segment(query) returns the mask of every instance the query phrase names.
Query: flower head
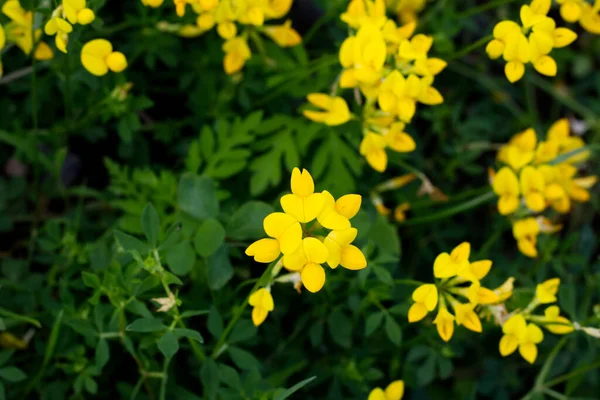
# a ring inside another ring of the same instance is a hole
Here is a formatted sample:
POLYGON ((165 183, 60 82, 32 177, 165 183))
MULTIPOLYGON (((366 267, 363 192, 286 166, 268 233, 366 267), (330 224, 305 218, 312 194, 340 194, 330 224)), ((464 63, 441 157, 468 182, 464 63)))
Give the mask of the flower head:
POLYGON ((378 388, 374 388, 370 393, 367 400, 401 400, 404 394, 404 383, 402 380, 398 380, 391 383, 387 386, 385 390, 378 388))
POLYGON ((534 364, 538 352, 537 345, 543 341, 544 336, 542 330, 536 325, 532 323, 527 324, 524 316, 520 314, 516 314, 507 320, 502 329, 504 334, 500 341, 499 347, 501 356, 507 356, 511 354, 518 348, 522 357, 531 364, 534 364))
POLYGON ((546 281, 542 283, 537 285, 536 290, 536 299, 539 304, 546 304, 553 303, 557 301, 556 295, 558 291, 560 284, 560 278, 553 278, 546 281))
POLYGON ((262 324, 266 318, 269 312, 273 311, 274 307, 274 301, 269 289, 265 288, 261 288, 256 291, 250 295, 248 301, 251 306, 253 306, 252 315, 252 320, 255 326, 258 326, 262 324))
POLYGON ((111 43, 104 39, 96 39, 86 43, 81 50, 81 61, 85 69, 92 74, 98 76, 104 76, 109 70, 115 72, 121 72, 127 68, 127 61, 122 52, 113 51, 113 47, 111 43))
POLYGON ((319 93, 312 93, 307 96, 308 101, 313 105, 322 109, 323 111, 304 110, 303 115, 313 121, 324 123, 327 125, 334 126, 344 124, 350 120, 351 116, 347 103, 342 97, 331 97, 325 94, 319 93))

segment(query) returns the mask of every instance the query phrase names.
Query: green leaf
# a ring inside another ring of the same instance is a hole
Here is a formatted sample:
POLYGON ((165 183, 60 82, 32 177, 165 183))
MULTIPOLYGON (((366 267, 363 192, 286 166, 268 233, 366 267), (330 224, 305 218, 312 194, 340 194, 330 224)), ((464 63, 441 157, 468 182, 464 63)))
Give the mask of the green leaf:
POLYGON ((396 258, 400 257, 401 248, 400 241, 396 227, 388 221, 385 217, 378 215, 369 233, 369 239, 374 245, 378 247, 381 252, 385 254, 396 258))
POLYGON ((10 366, 11 367, 5 367, 0 369, 0 378, 7 381, 14 383, 22 381, 27 378, 27 375, 21 370, 19 368, 10 366))
POLYGON ((235 346, 228 347, 228 352, 232 360, 240 369, 249 370, 260 367, 259 361, 249 352, 239 348, 235 346))
POLYGON ((108 343, 106 339, 100 339, 96 347, 95 356, 95 363, 98 369, 102 369, 106 365, 110 358, 110 351, 108 343))
POLYGON ((237 371, 233 368, 224 364, 220 364, 219 367, 221 377, 224 384, 231 388, 241 392, 243 391, 243 386, 239 375, 237 371))
POLYGON ((350 321, 340 310, 336 310, 332 313, 331 313, 328 319, 328 327, 331 335, 334 341, 341 346, 348 349, 351 345, 352 331, 352 326, 350 321))
POLYGON ((150 249, 147 245, 138 239, 128 234, 118 231, 113 232, 117 241, 124 250, 128 252, 135 251, 144 256, 149 253, 150 249))
POLYGON ((142 228, 145 235, 151 246, 151 247, 156 248, 160 227, 159 217, 155 209, 151 203, 148 203, 145 208, 142 214, 141 221, 142 228))
POLYGON ((387 315, 386 317, 385 328, 386 333, 391 342, 398 346, 399 346, 402 340, 402 334, 400 326, 397 323, 391 316, 387 315))
POLYGON ((164 283, 167 285, 175 284, 178 285, 183 285, 183 282, 175 275, 167 271, 163 271, 164 283))
POLYGON ((211 358, 208 358, 203 362, 200 374, 204 394, 208 400, 215 400, 218 392, 221 378, 219 369, 215 361, 211 358))
POLYGON ((274 211, 273 207, 265 203, 258 201, 251 201, 241 206, 238 210, 236 210, 227 225, 227 235, 234 240, 240 240, 257 239, 263 237, 264 235, 263 221, 265 217, 274 211))
POLYGON ((204 342, 203 338, 199 332, 191 329, 183 328, 176 328, 172 331, 177 339, 184 337, 195 340, 196 341, 200 343, 204 343, 204 342))
POLYGON ((394 282, 393 278, 391 274, 388 270, 381 266, 375 264, 371 264, 371 267, 377 278, 383 283, 387 285, 392 286, 394 282))
POLYGON ((100 287, 102 285, 98 276, 92 273, 85 271, 82 274, 83 281, 86 286, 96 289, 100 287))
POLYGON ((14 350, 2 350, 4 351, 0 351, 0 366, 5 364, 12 356, 14 354, 14 350))
POLYGON ((191 310, 181 313, 181 318, 189 318, 195 316, 204 315, 209 314, 210 310, 191 310))
POLYGON ((170 249, 166 254, 166 261, 168 266, 173 273, 183 276, 190 272, 196 261, 196 254, 189 242, 181 242, 170 249))
POLYGON ((244 319, 237 322, 230 334, 228 340, 229 343, 235 343, 247 340, 255 336, 257 332, 257 327, 249 320, 244 319))
POLYGON ((178 204, 180 209, 195 218, 201 220, 213 217, 217 217, 219 212, 219 204, 214 183, 209 177, 201 177, 188 173, 182 176, 179 184, 178 197, 178 204))
POLYGON ((201 257, 208 257, 212 254, 224 243, 225 237, 225 230, 221 224, 216 219, 212 218, 204 221, 200 226, 195 236, 194 243, 196 250, 201 257))
POLYGON ((356 189, 356 185, 354 180, 354 176, 359 176, 361 172, 361 161, 357 152, 333 130, 329 130, 325 135, 325 139, 318 147, 314 155, 311 172, 316 181, 318 181, 320 186, 326 188, 336 197, 348 193, 353 193, 356 189))
POLYGON ((153 318, 142 318, 136 320, 132 323, 126 327, 126 331, 137 332, 153 332, 160 331, 166 329, 166 327, 160 320, 153 318))
POLYGON ((382 321, 384 315, 385 314, 381 312, 377 312, 368 316, 366 320, 365 325, 365 336, 369 336, 378 328, 382 321))
POLYGON ((208 283, 211 290, 218 290, 225 286, 225 284, 233 277, 233 268, 229 259, 228 250, 226 245, 222 245, 215 253, 208 258, 207 262, 208 266, 207 265, 208 283))
POLYGON ((311 382, 315 379, 316 379, 316 375, 300 382, 288 389, 284 391, 284 392, 273 397, 273 400, 285 400, 289 398, 293 394, 311 382))
POLYGON ((181 224, 179 223, 171 226, 168 230, 165 236, 165 240, 161 244, 158 249, 160 250, 167 251, 177 244, 181 239, 181 224))
POLYGON ((217 309, 213 306, 210 310, 207 322, 207 326, 209 331, 213 336, 214 338, 218 338, 223 333, 224 327, 223 320, 220 314, 217 309))
POLYGON ((176 354, 179 349, 179 344, 176 335, 170 329, 158 340, 157 345, 160 350, 166 358, 172 358, 176 354))

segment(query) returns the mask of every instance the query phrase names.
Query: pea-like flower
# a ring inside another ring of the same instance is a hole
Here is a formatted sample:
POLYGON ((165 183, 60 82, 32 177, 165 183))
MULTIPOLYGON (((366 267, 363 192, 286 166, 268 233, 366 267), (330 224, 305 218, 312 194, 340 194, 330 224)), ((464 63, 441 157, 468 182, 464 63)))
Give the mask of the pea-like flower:
POLYGON ((527 324, 526 320, 522 314, 516 314, 509 318, 503 326, 502 330, 504 334, 500 341, 499 346, 500 354, 505 357, 513 353, 518 349, 522 357, 531 364, 535 362, 538 352, 537 345, 543 341, 544 337, 542 330, 536 324, 532 323, 527 324))
POLYGON ((351 117, 351 113, 345 100, 340 97, 333 97, 320 93, 312 93, 307 96, 308 101, 313 105, 323 110, 323 111, 304 110, 302 115, 313 121, 323 123, 330 126, 334 126, 343 124, 349 121, 351 117))
POLYGON ((81 61, 85 69, 92 74, 98 76, 104 76, 109 70, 118 73, 126 69, 127 65, 127 61, 123 53, 115 51, 113 51, 113 46, 108 40, 102 39, 95 39, 85 44, 81 51, 81 61))
POLYGON ((268 313, 274 310, 274 301, 269 289, 267 288, 261 288, 251 294, 248 300, 249 304, 253 306, 252 313, 252 320, 255 326, 261 325, 265 320, 268 315, 268 313))
POLYGON ((404 394, 405 386, 403 380, 398 380, 391 383, 384 389, 378 387, 373 389, 368 396, 368 400, 401 400, 404 394))

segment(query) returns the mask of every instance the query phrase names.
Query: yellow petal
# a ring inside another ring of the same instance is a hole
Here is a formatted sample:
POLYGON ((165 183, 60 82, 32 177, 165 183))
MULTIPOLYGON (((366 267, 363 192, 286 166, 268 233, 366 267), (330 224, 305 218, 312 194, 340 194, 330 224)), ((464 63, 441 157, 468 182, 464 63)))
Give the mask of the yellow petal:
POLYGON ((560 13, 562 18, 566 21, 572 23, 577 22, 581 17, 582 11, 580 5, 576 1, 572 1, 566 0, 560 8, 560 13))
POLYGON ((346 218, 349 219, 353 218, 358 212, 361 206, 362 198, 360 195, 354 194, 349 194, 341 197, 335 202, 335 206, 338 213, 339 213, 346 218))
POLYGON ((37 60, 49 60, 53 58, 54 54, 52 50, 48 44, 44 42, 40 42, 36 48, 36 49, 34 53, 34 58, 37 60))
POLYGON ((518 345, 518 340, 516 336, 511 334, 509 335, 503 335, 499 343, 499 348, 500 354, 504 357, 509 355, 513 353, 517 349, 518 345))
POLYGON ((255 261, 263 263, 269 263, 275 260, 279 256, 280 252, 280 247, 278 241, 275 239, 269 239, 265 238, 257 241, 253 243, 246 249, 245 254, 249 256, 253 256, 255 261))
POLYGON ((254 307, 251 314, 252 320, 254 325, 257 326, 261 325, 266 319, 267 315, 268 315, 268 311, 262 308, 258 307, 254 307))
POLYGON ((119 73, 126 69, 128 64, 126 58, 123 53, 119 52, 113 52, 106 57, 106 63, 109 69, 114 72, 119 73))
POLYGON ((86 25, 89 24, 94 21, 95 17, 94 13, 91 9, 87 8, 86 8, 82 10, 77 14, 77 22, 82 25, 86 25))
POLYGON ((404 392, 404 383, 402 380, 398 380, 391 383, 386 387, 385 392, 386 400, 401 400, 403 396, 404 392))
POLYGON ((524 359, 532 365, 535 361, 537 357, 537 347, 535 344, 531 343, 527 343, 519 345, 519 352, 524 359))
POLYGON ((486 52, 488 55, 490 59, 496 59, 500 57, 503 53, 505 49, 505 44, 501 40, 493 39, 487 44, 486 48, 486 52))
POLYGON ((482 327, 480 319, 477 315, 473 310, 474 306, 471 304, 462 304, 455 307, 456 316, 456 320, 457 324, 465 326, 468 329, 475 332, 482 332, 482 327))
POLYGON ((566 47, 572 43, 577 39, 577 34, 568 28, 561 27, 556 29, 553 33, 554 41, 554 46, 558 48, 566 47))
POLYGON ((321 212, 325 203, 325 199, 321 193, 316 193, 304 198, 291 194, 286 195, 282 197, 280 202, 283 209, 286 213, 292 216, 302 223, 306 223, 315 219, 321 212))
POLYGON ((309 172, 304 168, 301 173, 298 168, 294 168, 292 172, 291 181, 291 189, 294 194, 301 197, 306 197, 314 193, 314 182, 309 172))
POLYGON ((324 285, 326 277, 324 269, 319 264, 313 263, 306 264, 301 273, 302 282, 306 289, 313 293, 319 292, 324 285))
POLYGON ((360 270, 366 268, 367 264, 366 260, 364 255, 360 249, 353 245, 348 245, 341 248, 340 266, 350 270, 360 270))
POLYGON ((440 253, 436 258, 434 262, 434 276, 437 278, 447 278, 455 276, 458 272, 458 268, 456 264, 452 262, 451 256, 447 253, 440 253))
POLYGON ((438 301, 438 292, 437 287, 433 284, 424 284, 415 289, 412 295, 413 300, 418 303, 423 303, 428 311, 432 311, 436 308, 438 301))
POLYGON ((306 265, 308 261, 302 244, 297 250, 289 254, 285 254, 283 257, 283 266, 287 269, 291 271, 299 271, 306 265))
POLYGON ((112 53, 112 45, 109 41, 102 39, 95 39, 85 44, 82 49, 81 54, 81 62, 86 70, 94 75, 99 76, 105 75, 108 71, 108 67, 105 60, 108 55, 112 53))
POLYGON ((251 294, 248 301, 250 305, 256 307, 260 307, 268 311, 273 311, 274 307, 274 303, 273 298, 269 290, 265 288, 261 288, 251 294))
POLYGON ((439 336, 446 342, 450 340, 453 334, 454 330, 454 316, 448 312, 447 308, 440 308, 436 317, 433 322, 436 325, 439 336))
POLYGON ((481 261, 472 262, 470 266, 471 270, 477 279, 480 280, 484 278, 489 272, 492 266, 492 261, 490 260, 479 260, 481 261))
POLYGON ((505 74, 508 80, 513 83, 519 80, 523 77, 525 71, 524 64, 518 61, 511 61, 506 64, 505 69, 505 74))
POLYGON ((560 284, 560 278, 553 278, 546 281, 542 283, 537 285, 536 290, 536 298, 539 303, 544 304, 552 303, 557 301, 556 295, 558 291, 560 284))
POLYGON ((424 304, 422 303, 415 303, 409 308, 408 315, 408 319, 409 323, 417 322, 421 320, 427 315, 428 311, 424 304))
POLYGON ((452 251, 450 255, 453 261, 457 263, 459 263, 468 262, 468 260, 470 256, 470 251, 471 247, 469 242, 464 242, 459 245, 455 247, 452 251))
POLYGON ((231 39, 235 37, 237 33, 237 29, 236 24, 230 21, 226 21, 218 24, 217 28, 217 32, 223 39, 227 40, 231 39))
POLYGON ((318 239, 313 237, 309 237, 304 239, 302 243, 303 248, 308 262, 320 264, 326 262, 329 256, 328 248, 318 239))
POLYGON ((546 55, 539 58, 533 62, 534 68, 541 74, 548 76, 556 76, 557 70, 557 65, 555 61, 552 57, 546 55))
POLYGON ((386 395, 384 391, 380 388, 374 388, 370 393, 367 400, 388 400, 386 395))

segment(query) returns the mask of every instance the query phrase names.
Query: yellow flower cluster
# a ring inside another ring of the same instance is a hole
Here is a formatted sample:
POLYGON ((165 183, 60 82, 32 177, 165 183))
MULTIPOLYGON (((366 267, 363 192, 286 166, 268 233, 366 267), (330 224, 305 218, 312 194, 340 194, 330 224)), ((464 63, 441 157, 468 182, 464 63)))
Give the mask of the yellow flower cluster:
POLYGON ((404 394, 405 386, 403 380, 398 380, 391 383, 387 386, 385 390, 381 388, 376 388, 371 391, 369 395, 367 400, 401 400, 404 394))
POLYGON ((595 0, 593 5, 586 0, 557 0, 557 2, 560 6, 560 16, 567 22, 574 23, 579 22, 580 26, 592 34, 600 35, 600 0, 595 0))
POLYGON ((387 7, 393 11, 397 15, 399 20, 403 23, 407 23, 415 21, 418 19, 418 15, 424 8, 427 0, 386 0, 387 7))
POLYGON ((533 314, 534 309, 539 305, 550 304, 558 301, 556 296, 560 283, 560 278, 554 278, 537 285, 535 297, 525 309, 512 314, 502 326, 503 335, 499 344, 499 351, 502 356, 507 356, 513 353, 518 349, 522 357, 531 364, 535 362, 538 352, 537 345, 543 341, 544 335, 539 326, 540 325, 552 333, 557 334, 567 334, 575 331, 574 324, 565 317, 561 316, 559 307, 555 305, 546 308, 543 316, 533 314))
POLYGON ((530 257, 537 257, 537 237, 541 232, 550 233, 560 229, 559 225, 554 227, 547 218, 539 214, 551 209, 560 214, 568 213, 572 208, 572 202, 588 202, 590 197, 589 189, 597 182, 597 176, 577 177, 578 165, 587 159, 590 151, 584 150, 585 143, 580 137, 571 136, 569 121, 563 118, 551 126, 544 141, 538 141, 535 131, 530 128, 516 135, 505 145, 500 148, 497 157, 498 161, 505 165, 492 178, 492 188, 498 196, 498 211, 503 215, 511 216, 514 236, 522 253, 530 257))
MULTIPOLYGON (((3 27, 0 23, 0 52, 7 43, 13 43, 27 55, 29 55, 35 47, 33 57, 37 60, 47 60, 52 59, 54 55, 52 50, 46 42, 39 41, 42 34, 40 29, 33 30, 33 12, 24 10, 18 0, 7 0, 2 7, 2 13, 12 21, 3 27)), ((3 74, 3 66, 0 58, 0 78, 3 74)))
POLYGON ((51 36, 55 36, 56 47, 63 53, 67 54, 68 36, 73 30, 73 25, 77 24, 84 25, 90 24, 95 18, 95 14, 86 4, 86 0, 62 0, 62 2, 53 12, 51 17, 45 25, 44 30, 47 35, 51 36))
MULTIPOLYGON (((269 238, 260 239, 249 246, 246 250, 246 255, 254 257, 255 261, 263 263, 273 262, 281 257, 281 266, 292 273, 291 281, 295 283, 295 279, 303 284, 306 289, 313 293, 318 292, 325 285, 326 273, 321 264, 328 264, 333 270, 339 265, 350 270, 360 270, 368 265, 361 250, 352 244, 358 233, 357 229, 352 227, 350 221, 359 211, 361 204, 361 196, 354 194, 345 195, 336 200, 328 191, 315 193, 313 179, 308 171, 294 168, 291 179, 292 193, 284 195, 280 201, 283 212, 275 212, 268 215, 263 222, 264 229, 269 238)), ((261 311, 252 311, 260 316, 273 309, 267 295, 261 290, 262 295, 252 295, 249 303, 261 311)), ((262 321, 257 317, 253 322, 258 326, 262 321)), ((274 277, 280 271, 275 268, 274 277)), ((278 281, 289 281, 284 278, 278 281)))
MULTIPOLYGON (((385 0, 352 0, 340 18, 350 27, 351 35, 343 43, 340 49, 339 57, 343 70, 339 77, 339 86, 343 89, 353 89, 358 98, 360 92, 365 98, 362 111, 363 135, 360 151, 371 167, 380 172, 385 171, 388 160, 386 149, 401 152, 412 152, 416 146, 411 136, 405 132, 406 125, 410 123, 416 111, 417 104, 435 105, 443 103, 443 96, 433 87, 434 77, 446 67, 446 62, 438 58, 432 58, 428 55, 433 43, 433 37, 422 34, 413 35, 417 23, 413 21, 399 27, 393 20, 387 18, 385 0)), ((330 125, 338 125, 347 122, 352 116, 344 99, 323 94, 311 94, 308 98, 309 102, 326 111, 317 113, 305 110, 304 115, 312 120, 330 125)))
POLYGON ((470 246, 469 242, 463 242, 449 253, 442 253, 435 259, 433 269, 435 278, 440 279, 434 284, 424 284, 420 286, 413 292, 412 297, 414 304, 410 307, 407 320, 411 323, 422 320, 430 312, 438 308, 437 316, 433 321, 441 338, 446 342, 450 340, 454 331, 454 324, 461 325, 474 332, 482 332, 482 325, 476 309, 479 305, 488 305, 504 301, 512 295, 512 291, 491 290, 482 286, 480 282, 488 273, 492 266, 492 261, 484 260, 469 262, 470 246), (465 303, 458 300, 456 296, 466 299, 465 303), (454 316, 448 309, 448 305, 454 310, 454 316))
MULTIPOLYGON (((178 16, 183 17, 186 12, 187 4, 197 14, 196 25, 185 25, 179 29, 180 34, 187 37, 200 35, 216 27, 217 34, 226 41, 222 46, 225 53, 223 64, 225 72, 230 75, 240 71, 252 54, 248 41, 249 37, 257 32, 264 34, 282 47, 292 47, 301 43, 301 37, 291 26, 290 20, 280 25, 264 25, 265 21, 283 18, 290 10, 293 0, 173 0, 178 16), (244 31, 240 33, 239 25, 247 27, 244 31)), ((141 0, 144 5, 155 8, 163 5, 163 0, 141 0)))
POLYGON ((550 54, 554 48, 561 48, 569 45, 577 38, 576 34, 567 28, 557 28, 555 20, 547 16, 551 6, 551 0, 533 0, 530 5, 522 5, 520 12, 521 25, 513 21, 507 20, 499 22, 494 28, 493 33, 494 39, 487 44, 486 51, 491 59, 496 59, 502 56, 506 62, 505 69, 505 74, 508 80, 513 83, 521 79, 525 71, 525 65, 529 63, 541 74, 548 76, 555 76, 557 72, 557 64, 550 54))

